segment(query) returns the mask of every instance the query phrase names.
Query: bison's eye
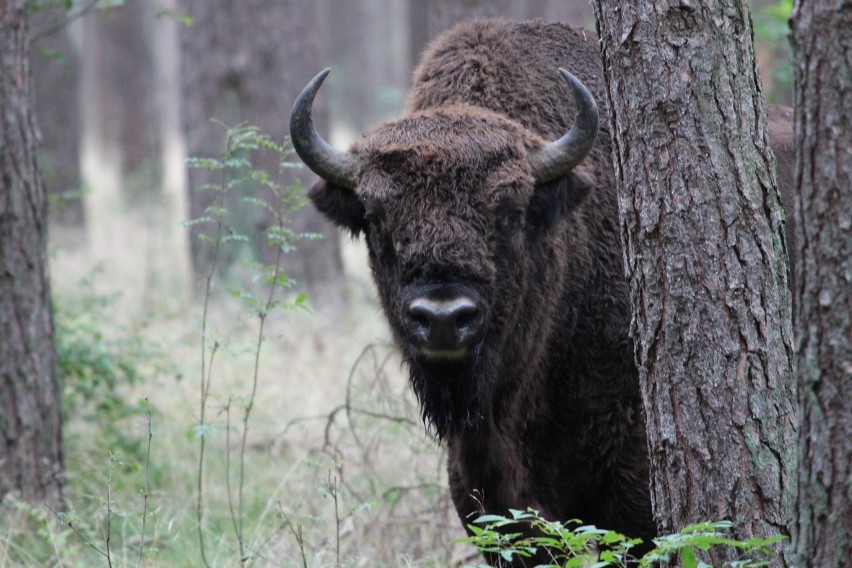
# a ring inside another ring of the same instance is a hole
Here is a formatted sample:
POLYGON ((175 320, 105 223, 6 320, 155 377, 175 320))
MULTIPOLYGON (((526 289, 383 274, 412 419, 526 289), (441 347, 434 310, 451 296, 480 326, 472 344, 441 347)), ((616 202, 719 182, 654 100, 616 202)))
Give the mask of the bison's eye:
POLYGON ((366 210, 364 217, 367 222, 367 230, 369 246, 370 250, 388 260, 395 256, 395 247, 393 239, 388 228, 387 220, 383 206, 377 202, 365 202, 366 210))
POLYGON ((367 213, 365 217, 371 229, 381 232, 384 230, 385 223, 385 219, 384 215, 375 213, 367 213))
POLYGON ((368 223, 371 229, 381 232, 384 230, 385 222, 385 212, 383 207, 380 202, 372 200, 366 200, 364 203, 366 212, 365 213, 365 219, 368 223))
POLYGON ((496 224, 499 231, 515 231, 520 225, 524 215, 524 210, 514 205, 510 207, 498 207, 496 224))

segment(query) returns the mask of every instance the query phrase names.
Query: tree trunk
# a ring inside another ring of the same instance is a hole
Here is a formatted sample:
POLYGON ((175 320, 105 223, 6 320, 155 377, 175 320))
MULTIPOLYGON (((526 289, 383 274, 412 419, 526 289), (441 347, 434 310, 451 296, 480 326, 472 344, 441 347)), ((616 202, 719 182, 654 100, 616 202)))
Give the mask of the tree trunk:
MULTIPOLYGON (((629 277, 633 310, 631 326, 639 369, 651 461, 651 489, 655 518, 662 534, 699 521, 726 519, 735 522, 734 535, 739 538, 788 534, 795 476, 795 396, 792 381, 792 336, 782 209, 776 185, 773 156, 768 143, 767 119, 756 74, 749 14, 741 2, 719 0, 691 3, 660 0, 631 3, 598 0, 593 4, 602 47, 611 123, 602 127, 612 129, 625 267, 629 277)), ((734 558, 735 550, 712 551, 710 558, 715 565, 734 558)))
POLYGON ((796 281, 797 311, 796 316, 800 430, 799 437, 798 517, 793 536, 798 566, 845 567, 852 557, 852 507, 849 496, 852 452, 852 286, 852 98, 850 81, 852 28, 852 6, 845 0, 824 1, 798 0, 792 16, 795 82, 795 127, 797 143, 796 176, 799 191, 796 197, 795 221, 799 260, 796 281))
POLYGON ((97 290, 118 289, 122 291, 121 308, 132 313, 141 311, 148 289, 147 235, 138 213, 154 192, 150 190, 158 180, 150 174, 157 121, 148 95, 153 68, 145 42, 141 20, 143 12, 140 3, 132 2, 122 6, 100 9, 70 24, 72 32, 79 42, 80 59, 78 105, 81 123, 80 170, 84 189, 83 200, 86 222, 86 238, 92 265, 103 265, 105 273, 95 284, 97 290))
POLYGON ((148 94, 153 98, 157 122, 160 193, 154 205, 147 234, 151 243, 147 248, 148 279, 155 280, 145 287, 149 294, 145 305, 167 301, 176 306, 184 305, 190 296, 192 276, 188 233, 183 223, 189 219, 186 162, 187 154, 181 121, 180 54, 179 24, 173 17, 157 15, 178 13, 177 0, 150 0, 143 4, 146 42, 153 65, 153 87, 148 94))
MULTIPOLYGON (((210 120, 214 118, 230 126, 245 122, 259 126, 265 134, 280 144, 288 133, 288 118, 294 100, 306 82, 322 68, 318 59, 318 38, 315 32, 315 3, 311 0, 183 0, 181 11, 193 18, 194 25, 182 28, 182 89, 184 105, 184 124, 189 155, 199 157, 218 156, 222 153, 225 131, 210 120)), ((297 250, 287 255, 284 262, 285 270, 303 286, 312 287, 337 278, 343 270, 336 233, 314 208, 305 207, 292 217, 291 229, 298 233, 309 232, 326 234, 326 238, 319 241, 303 241, 297 244, 297 250)), ((212 201, 212 193, 193 190, 214 180, 205 172, 193 169, 189 173, 191 217, 200 218, 212 201)), ((211 248, 197 238, 205 227, 194 225, 192 235, 193 262, 197 271, 202 271, 210 260, 211 248)), ((264 219, 249 219, 238 231, 251 235, 259 248, 258 254, 265 255, 259 233, 266 226, 264 219)), ((287 184, 299 178, 306 179, 308 187, 312 182, 307 171, 289 169, 281 179, 287 184)), ((274 160, 257 164, 273 174, 277 173, 278 163, 274 160)), ((318 123, 324 123, 322 105, 317 104, 318 123)))
POLYGON ((64 470, 61 431, 61 410, 46 255, 47 207, 46 192, 35 162, 36 129, 30 107, 31 101, 26 0, 6 0, 0 4, 0 163, 0 500, 10 493, 32 503, 46 502, 54 507, 61 507, 64 470))

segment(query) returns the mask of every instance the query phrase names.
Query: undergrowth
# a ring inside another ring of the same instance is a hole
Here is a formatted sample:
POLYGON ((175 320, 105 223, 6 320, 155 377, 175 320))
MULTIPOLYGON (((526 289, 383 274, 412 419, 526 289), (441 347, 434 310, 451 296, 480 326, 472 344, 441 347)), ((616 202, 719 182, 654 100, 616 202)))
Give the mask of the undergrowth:
POLYGON ((738 552, 738 558, 717 568, 755 568, 771 565, 771 560, 777 553, 771 548, 785 537, 755 538, 743 541, 732 538, 725 533, 734 526, 730 521, 705 522, 687 526, 676 533, 654 538, 654 549, 637 558, 633 550, 642 540, 629 538, 617 532, 584 524, 578 520, 563 522, 546 520, 534 509, 523 510, 510 510, 510 516, 482 515, 468 525, 470 536, 459 540, 473 545, 484 554, 506 562, 531 558, 542 551, 549 561, 538 565, 542 568, 648 568, 660 566, 680 566, 684 568, 712 568, 701 560, 701 552, 706 552, 712 547, 728 547, 738 552))

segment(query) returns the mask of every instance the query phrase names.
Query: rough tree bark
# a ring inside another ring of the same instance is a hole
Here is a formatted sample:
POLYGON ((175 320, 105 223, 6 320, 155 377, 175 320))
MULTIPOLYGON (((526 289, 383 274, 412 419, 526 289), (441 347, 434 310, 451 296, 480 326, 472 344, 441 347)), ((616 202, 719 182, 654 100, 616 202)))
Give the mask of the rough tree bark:
MULTIPOLYGON (((181 0, 181 11, 193 18, 194 24, 181 29, 182 57, 181 71, 184 118, 188 155, 193 156, 218 156, 222 151, 225 130, 210 121, 215 118, 231 126, 246 122, 258 126, 275 141, 282 142, 288 133, 288 118, 294 100, 305 83, 322 68, 318 55, 318 38, 315 32, 316 7, 313 0, 181 0)), ((297 232, 325 233, 325 240, 298 242, 298 250, 285 256, 285 270, 302 285, 311 287, 337 278, 343 271, 337 234, 313 207, 304 207, 292 218, 291 229, 297 232)), ((201 217, 214 198, 211 193, 192 190, 214 180, 202 170, 189 170, 190 210, 192 218, 201 217)), ((209 261, 210 248, 197 238, 204 227, 195 224, 192 233, 192 254, 196 271, 202 271, 209 261)), ((301 177, 309 187, 312 181, 307 170, 286 171, 285 183, 301 177)), ((262 243, 257 226, 244 226, 238 228, 255 236, 258 243, 262 243)), ((257 164, 272 173, 277 172, 277 161, 257 164)), ((323 122, 324 112, 318 107, 319 121, 323 122)))
POLYGON ((31 103, 27 11, 26 0, 2 0, 0 4, 0 500, 10 493, 32 503, 46 502, 56 508, 61 507, 64 469, 61 433, 61 412, 46 252, 47 212, 46 192, 35 161, 36 129, 30 107, 31 103))
POLYGON ((792 16, 795 83, 795 134, 797 142, 796 177, 799 190, 796 196, 795 221, 798 250, 796 329, 799 400, 799 469, 794 548, 799 566, 846 567, 852 557, 852 505, 850 501, 850 480, 852 476, 852 318, 852 134, 852 4, 847 0, 816 1, 798 0, 792 16))
MULTIPOLYGON (((743 3, 730 0, 651 0, 635 3, 595 0, 594 8, 602 49, 612 127, 625 267, 629 276, 633 311, 631 334, 635 341, 651 460, 651 492, 658 529, 664 534, 698 521, 725 519, 734 521, 736 538, 788 534, 795 477, 795 395, 792 380, 792 338, 782 209, 775 181, 774 159, 768 143, 767 121, 754 59, 750 18, 743 3)), ((735 556, 734 550, 718 550, 709 557, 715 566, 735 556)))

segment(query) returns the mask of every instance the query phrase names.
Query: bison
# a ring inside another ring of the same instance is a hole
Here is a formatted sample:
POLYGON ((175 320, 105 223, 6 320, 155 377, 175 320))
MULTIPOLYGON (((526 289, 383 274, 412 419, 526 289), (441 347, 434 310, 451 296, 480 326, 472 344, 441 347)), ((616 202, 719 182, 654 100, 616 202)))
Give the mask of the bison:
POLYGON ((480 512, 506 514, 509 508, 535 508, 547 519, 577 519, 649 541, 656 534, 650 499, 646 437, 632 342, 628 334, 630 308, 619 237, 617 204, 601 66, 596 38, 583 30, 556 23, 482 20, 463 23, 430 44, 416 70, 404 117, 367 131, 347 152, 335 149, 319 137, 312 124, 311 105, 328 69, 309 82, 296 101, 291 118, 291 138, 298 155, 322 179, 309 191, 310 200, 334 223, 365 240, 380 301, 407 366, 424 420, 448 446, 448 471, 452 497, 463 524, 480 512))

